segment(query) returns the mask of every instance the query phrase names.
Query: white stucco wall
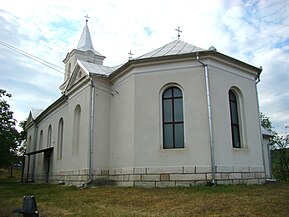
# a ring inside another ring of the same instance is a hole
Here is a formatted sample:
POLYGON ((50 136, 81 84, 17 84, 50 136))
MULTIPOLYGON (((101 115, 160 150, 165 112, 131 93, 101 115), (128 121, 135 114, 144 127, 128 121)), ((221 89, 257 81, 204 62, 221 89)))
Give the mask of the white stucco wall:
POLYGON ((258 113, 258 109, 256 93, 255 79, 253 75, 250 75, 238 69, 222 65, 217 62, 210 62, 209 68, 209 76, 212 107, 213 126, 214 134, 215 158, 217 165, 242 165, 263 166, 261 143, 258 113), (242 148, 233 148, 231 140, 230 112, 228 94, 230 88, 237 88, 240 94, 239 99, 240 108, 239 115, 239 122, 241 122, 241 137, 242 148))
MULTIPOLYGON (((36 128, 32 124, 27 130, 27 139, 26 144, 27 146, 26 153, 32 152, 36 150, 37 148, 36 140, 37 138, 36 128)), ((26 156, 25 159, 25 167, 24 169, 25 179, 28 178, 28 179, 32 178, 32 173, 38 169, 34 166, 35 164, 33 163, 37 160, 35 156, 30 156, 30 160, 28 156, 26 156), (29 175, 27 178, 27 173, 29 173, 29 175)))
MULTIPOLYGON (((208 118, 204 68, 201 64, 193 60, 138 67, 133 68, 126 76, 116 81, 114 87, 120 94, 112 98, 111 113, 110 167, 142 167, 146 166, 211 165, 209 139, 208 118), (176 85, 181 88, 183 92, 185 139, 185 149, 163 149, 162 144, 161 93, 168 85, 176 85)), ((211 96, 215 153, 215 164, 221 166, 228 166, 239 165, 259 167, 263 165, 257 103, 255 85, 255 79, 254 75, 233 67, 227 66, 216 61, 207 62, 209 66, 210 92, 211 96), (231 134, 228 92, 231 87, 238 88, 242 95, 240 116, 242 116, 242 137, 243 147, 239 149, 233 148, 231 142, 231 134)))
POLYGON ((271 160, 271 156, 269 143, 270 141, 270 137, 268 137, 264 136, 263 139, 263 145, 262 143, 263 147, 264 157, 265 173, 267 179, 271 179, 272 177, 271 160))
POLYGON ((110 113, 111 117, 110 124, 110 140, 109 153, 110 167, 114 168, 129 167, 133 166, 134 158, 134 111, 135 113, 134 104, 134 100, 135 86, 134 75, 128 74, 123 78, 115 80, 112 88, 119 93, 111 98, 111 104, 110 113))
MULTIPOLYGON (((84 85, 77 91, 70 94, 65 102, 57 106, 50 112, 42 117, 37 123, 37 129, 34 126, 29 132, 32 138, 36 138, 33 134, 34 130, 37 130, 37 135, 37 139, 33 141, 37 144, 35 150, 39 150, 40 132, 43 131, 43 140, 42 149, 48 148, 48 129, 51 124, 52 131, 51 141, 51 147, 54 147, 50 160, 50 173, 54 173, 59 171, 63 171, 88 168, 88 156, 89 134, 90 89, 90 86, 84 85), (73 138, 74 111, 77 105, 80 105, 81 109, 81 113, 79 141, 79 152, 74 154, 72 150, 73 138), (62 158, 57 160, 58 130, 59 121, 62 117, 64 125, 63 132, 63 141, 62 158)), ((39 174, 45 172, 47 167, 46 162, 44 159, 44 153, 39 153, 41 154, 32 155, 31 158, 35 157, 35 168, 34 172, 39 174)), ((31 152, 32 148, 28 146, 28 151, 31 152)))
MULTIPOLYGON (((211 164, 209 129, 204 66, 191 57, 182 60, 139 65, 127 69, 119 75, 110 79, 96 76, 92 78, 95 86, 94 101, 93 126, 92 169, 101 175, 106 174, 115 175, 117 167, 123 169, 121 173, 135 175, 142 172, 154 173, 168 167, 167 171, 179 171, 176 173, 200 173, 203 180, 210 180, 211 164), (183 94, 184 134, 185 146, 180 149, 163 149, 162 128, 162 92, 171 85, 179 87, 183 94)), ((259 170, 263 165, 256 93, 255 79, 254 75, 246 72, 240 68, 230 66, 215 60, 202 59, 204 63, 208 64, 213 126, 213 136, 215 151, 215 161, 217 172, 244 173, 254 172, 263 173, 259 170), (231 142, 231 131, 228 92, 232 87, 239 90, 240 96, 240 112, 241 120, 242 148, 233 148, 231 142), (231 167, 226 172, 226 166, 231 167), (258 169, 251 171, 250 167, 258 169)), ((52 144, 54 148, 51 159, 50 172, 60 176, 65 175, 65 171, 71 171, 70 175, 75 173, 88 175, 90 155, 91 92, 92 88, 89 78, 74 86, 68 91, 66 102, 56 106, 38 121, 37 144, 39 145, 40 133, 43 129, 43 148, 47 148, 47 134, 49 125, 52 125, 52 144), (73 153, 73 138, 74 112, 77 105, 81 106, 80 134, 79 153, 73 153), (58 126, 61 117, 64 121, 62 158, 57 160, 58 126)), ((45 170, 44 154, 37 154, 35 172, 40 173, 45 170)), ((28 136, 35 138, 33 129, 28 131, 28 136)), ((242 177, 238 173, 239 179, 246 178, 247 173, 242 177)), ((254 173, 251 178, 256 178, 254 173)), ((87 180, 87 176, 81 178, 87 180)), ((143 176, 139 180, 143 181, 143 176)), ((28 150, 32 150, 30 146, 28 150)))
POLYGON ((134 166, 138 167, 147 166, 168 166, 191 165, 210 165, 209 142, 205 91, 205 83, 202 69, 198 67, 193 61, 186 62, 179 62, 161 65, 147 66, 135 70, 135 97, 135 114, 134 118, 135 132, 135 138, 134 140, 135 148, 134 152, 135 158, 134 166), (185 147, 181 149, 163 149, 162 126, 162 93, 169 85, 176 85, 183 91, 183 103, 185 138, 185 147))
POLYGON ((95 87, 94 108, 94 129, 93 133, 92 166, 94 169, 105 168, 109 168, 109 150, 110 128, 110 105, 111 101, 114 97, 110 93, 110 89, 111 89, 109 81, 106 79, 95 77, 93 79, 95 87))

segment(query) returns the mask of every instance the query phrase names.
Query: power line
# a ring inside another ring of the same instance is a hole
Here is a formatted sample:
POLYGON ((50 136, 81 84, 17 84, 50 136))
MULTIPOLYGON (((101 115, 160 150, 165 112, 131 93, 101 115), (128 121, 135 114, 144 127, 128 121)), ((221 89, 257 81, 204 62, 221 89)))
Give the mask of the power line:
POLYGON ((59 70, 59 69, 64 70, 64 69, 54 64, 42 59, 38 57, 28 53, 13 46, 0 40, 0 45, 1 45, 7 48, 12 50, 17 53, 27 57, 37 62, 54 70, 63 74, 65 74, 66 73, 62 73, 64 72, 59 70))
MULTIPOLYGON (((4 46, 5 47, 12 50, 17 53, 22 55, 35 61, 58 72, 65 75, 69 75, 70 74, 69 71, 65 70, 62 68, 54 64, 26 52, 0 40, 0 45, 4 46), (61 69, 62 71, 58 70, 61 69), (66 72, 63 72, 64 71, 66 72)), ((93 83, 102 87, 108 89, 109 91, 104 90, 98 87, 95 88, 97 89, 110 94, 113 95, 110 91, 117 93, 117 92, 112 89, 108 87, 106 87, 96 82, 93 83)), ((82 79, 75 77, 76 81, 82 79)))

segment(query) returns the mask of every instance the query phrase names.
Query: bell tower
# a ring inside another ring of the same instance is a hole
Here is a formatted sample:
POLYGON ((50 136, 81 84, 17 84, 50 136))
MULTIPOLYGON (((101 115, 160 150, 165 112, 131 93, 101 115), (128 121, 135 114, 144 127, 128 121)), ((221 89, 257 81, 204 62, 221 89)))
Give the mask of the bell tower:
POLYGON ((93 44, 91 38, 90 32, 88 26, 88 16, 84 16, 86 17, 86 23, 83 29, 80 39, 78 43, 77 48, 68 53, 63 61, 65 65, 65 68, 64 83, 69 79, 74 69, 75 65, 78 59, 79 60, 89 62, 96 64, 102 65, 105 58, 106 57, 102 55, 98 52, 94 50, 93 44))

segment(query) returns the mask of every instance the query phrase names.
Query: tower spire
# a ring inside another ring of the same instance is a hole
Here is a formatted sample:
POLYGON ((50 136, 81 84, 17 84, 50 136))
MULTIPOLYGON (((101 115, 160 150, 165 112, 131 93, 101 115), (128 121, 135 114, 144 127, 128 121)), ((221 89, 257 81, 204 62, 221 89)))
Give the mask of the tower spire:
POLYGON ((86 20, 86 24, 84 28, 79 41, 77 47, 77 49, 84 50, 92 50, 94 51, 93 43, 92 42, 90 32, 88 26, 88 19, 89 19, 88 15, 85 16, 86 20))

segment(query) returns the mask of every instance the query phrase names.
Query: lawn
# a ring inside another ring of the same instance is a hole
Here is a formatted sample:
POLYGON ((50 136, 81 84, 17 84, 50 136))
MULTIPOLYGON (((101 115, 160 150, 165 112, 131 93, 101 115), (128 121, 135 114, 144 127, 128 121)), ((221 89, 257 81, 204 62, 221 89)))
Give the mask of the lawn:
MULTIPOLYGON (((23 195, 35 195, 39 212, 41 217, 76 216, 146 216, 220 216, 288 216, 289 210, 289 183, 279 183, 260 185, 217 186, 209 187, 208 186, 185 188, 150 188, 152 189, 137 188, 99 187, 79 190, 71 186, 63 186, 39 184, 26 184, 16 183, 17 178, 7 178, 6 171, 0 169, 0 217, 13 216, 12 212, 14 208, 21 207, 23 195)), ((16 175, 20 173, 17 170, 16 175)))

